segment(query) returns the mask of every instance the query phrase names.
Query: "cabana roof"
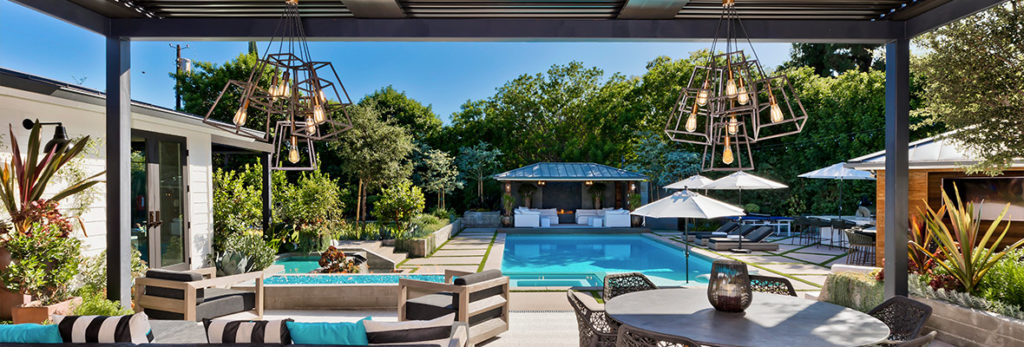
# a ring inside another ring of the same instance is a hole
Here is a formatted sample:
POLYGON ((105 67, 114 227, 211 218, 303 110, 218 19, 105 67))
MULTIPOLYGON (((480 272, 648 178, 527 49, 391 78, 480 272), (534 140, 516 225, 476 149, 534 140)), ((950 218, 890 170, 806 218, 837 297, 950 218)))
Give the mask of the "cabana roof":
POLYGON ((491 176, 496 180, 501 181, 647 181, 647 177, 643 175, 629 171, 595 163, 540 162, 491 176))
MULTIPOLYGON (((966 148, 947 137, 951 133, 945 133, 937 136, 930 137, 909 143, 908 161, 910 169, 950 169, 977 164, 980 160, 966 148)), ((845 166, 851 168, 861 170, 885 170, 886 152, 884 150, 849 160, 845 166)), ((1011 163, 1011 167, 1024 167, 1024 160, 1019 159, 1011 163)))

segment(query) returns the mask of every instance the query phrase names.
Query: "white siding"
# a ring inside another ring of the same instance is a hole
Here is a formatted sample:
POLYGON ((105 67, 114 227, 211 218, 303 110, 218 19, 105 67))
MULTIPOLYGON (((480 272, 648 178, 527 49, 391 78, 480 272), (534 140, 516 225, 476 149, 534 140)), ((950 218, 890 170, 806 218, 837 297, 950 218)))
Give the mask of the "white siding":
MULTIPOLYGON (((210 252, 212 233, 212 215, 211 210, 212 172, 211 133, 217 129, 209 129, 139 113, 132 113, 132 128, 136 129, 185 137, 189 152, 187 172, 189 188, 188 201, 191 226, 191 268, 201 267, 206 256, 210 252)), ((11 124, 15 135, 21 140, 20 145, 25 147, 29 131, 20 125, 25 118, 63 122, 72 138, 87 135, 97 139, 104 139, 104 110, 102 106, 4 87, 0 87, 0 125, 11 124)), ((89 255, 95 254, 106 248, 105 185, 99 184, 100 197, 82 217, 87 235, 77 234, 84 242, 84 254, 89 255)), ((85 157, 86 172, 98 172, 104 170, 103 144, 85 157)), ((11 153, 10 141, 7 129, 3 129, 0 144, 0 159, 9 160, 11 153)), ((45 127, 44 139, 51 135, 53 127, 45 127)))

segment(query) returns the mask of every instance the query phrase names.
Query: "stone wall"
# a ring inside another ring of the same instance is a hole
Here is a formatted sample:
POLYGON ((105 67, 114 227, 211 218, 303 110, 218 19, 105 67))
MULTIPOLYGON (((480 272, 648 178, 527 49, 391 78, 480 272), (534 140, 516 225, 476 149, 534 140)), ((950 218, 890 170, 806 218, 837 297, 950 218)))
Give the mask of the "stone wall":
POLYGON ((468 211, 464 214, 463 221, 463 227, 468 228, 495 228, 500 227, 501 219, 500 211, 477 212, 473 211, 468 211))
POLYGON ((462 219, 456 219, 455 221, 437 230, 425 237, 416 239, 396 240, 396 248, 407 252, 409 257, 424 257, 430 254, 437 248, 449 239, 453 234, 457 234, 462 229, 462 219))

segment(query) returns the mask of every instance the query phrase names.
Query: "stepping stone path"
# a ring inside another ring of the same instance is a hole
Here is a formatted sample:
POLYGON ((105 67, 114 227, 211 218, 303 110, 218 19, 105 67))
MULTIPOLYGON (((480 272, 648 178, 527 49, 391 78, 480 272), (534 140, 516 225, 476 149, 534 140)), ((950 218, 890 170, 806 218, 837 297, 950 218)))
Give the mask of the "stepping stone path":
POLYGON ((479 269, 492 245, 491 244, 497 232, 495 228, 467 228, 454 236, 427 257, 409 259, 399 264, 398 268, 406 271, 418 273, 443 273, 445 269, 475 272, 479 269))

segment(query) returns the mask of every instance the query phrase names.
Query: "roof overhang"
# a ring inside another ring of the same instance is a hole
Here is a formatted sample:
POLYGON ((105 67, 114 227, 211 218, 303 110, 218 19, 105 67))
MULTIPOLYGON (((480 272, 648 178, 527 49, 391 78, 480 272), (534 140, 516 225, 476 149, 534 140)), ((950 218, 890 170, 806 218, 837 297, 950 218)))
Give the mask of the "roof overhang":
POLYGON ((582 182, 642 182, 648 179, 637 178, 633 179, 615 178, 594 178, 590 179, 572 178, 560 178, 556 177, 548 178, 541 177, 535 178, 500 178, 494 177, 495 181, 506 182, 582 182))

